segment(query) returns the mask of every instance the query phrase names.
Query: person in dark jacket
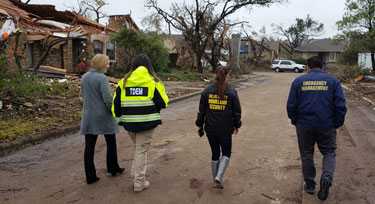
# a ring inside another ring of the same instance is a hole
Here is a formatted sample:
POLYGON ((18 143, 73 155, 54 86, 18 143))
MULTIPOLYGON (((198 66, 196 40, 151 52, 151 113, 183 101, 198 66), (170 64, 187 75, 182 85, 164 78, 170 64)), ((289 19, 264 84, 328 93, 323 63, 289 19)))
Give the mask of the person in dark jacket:
POLYGON ((134 156, 131 174, 134 175, 134 191, 139 192, 150 187, 150 183, 145 178, 147 166, 147 153, 153 134, 155 128, 161 123, 160 110, 167 107, 169 100, 166 94, 164 86, 161 81, 156 75, 154 71, 149 57, 143 54, 137 55, 133 63, 131 69, 118 84, 113 98, 112 113, 119 125, 121 125, 127 130, 130 137, 134 144, 134 156))
POLYGON ((100 179, 97 177, 94 162, 94 150, 98 135, 104 135, 107 146, 107 171, 114 176, 123 172, 125 168, 120 168, 118 163, 117 154, 116 141, 115 134, 119 132, 119 128, 111 114, 112 96, 108 79, 104 74, 109 67, 109 58, 105 55, 99 54, 94 56, 91 62, 91 67, 90 71, 84 74, 81 80, 81 89, 83 101, 83 110, 80 130, 80 134, 85 135, 85 140, 84 163, 86 175, 86 180, 88 184, 94 183, 100 179))
POLYGON ((241 108, 239 99, 236 90, 227 84, 228 78, 228 68, 220 66, 216 70, 215 83, 209 86, 202 92, 200 100, 198 116, 197 117, 196 124, 199 128, 198 133, 200 136, 206 132, 212 153, 212 158, 211 165, 214 182, 213 186, 221 189, 223 188, 222 177, 228 165, 231 156, 232 140, 232 133, 237 134, 242 124, 241 119, 241 108), (220 148, 222 153, 222 157, 220 160, 220 148))
POLYGON ((316 185, 315 181, 316 171, 314 165, 314 146, 316 142, 319 149, 323 156, 323 160, 322 173, 320 181, 320 189, 318 195, 319 200, 326 200, 328 196, 330 186, 332 185, 336 161, 336 129, 343 125, 347 109, 345 99, 340 82, 337 78, 328 74, 324 73, 324 69, 322 60, 319 56, 315 56, 308 59, 307 66, 308 73, 296 78, 292 83, 287 103, 287 112, 292 124, 296 126, 300 154, 301 156, 303 176, 305 181, 304 188, 307 193, 314 194, 316 185))

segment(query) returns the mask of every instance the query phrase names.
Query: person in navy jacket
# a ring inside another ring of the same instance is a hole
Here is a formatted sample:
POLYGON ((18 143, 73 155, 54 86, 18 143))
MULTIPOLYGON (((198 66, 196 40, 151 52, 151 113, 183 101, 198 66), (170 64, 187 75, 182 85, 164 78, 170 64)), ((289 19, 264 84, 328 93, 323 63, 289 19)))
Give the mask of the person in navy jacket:
POLYGON ((345 98, 339 80, 335 77, 325 73, 321 57, 315 56, 307 60, 307 74, 297 77, 292 83, 287 103, 287 112, 292 124, 296 126, 300 154, 301 156, 303 176, 305 181, 304 188, 307 193, 314 194, 316 185, 315 181, 316 171, 314 165, 314 146, 316 142, 319 149, 323 156, 323 160, 322 173, 320 181, 320 189, 318 195, 319 200, 327 200, 329 189, 332 184, 336 161, 336 129, 344 124, 345 116, 347 111, 345 98))

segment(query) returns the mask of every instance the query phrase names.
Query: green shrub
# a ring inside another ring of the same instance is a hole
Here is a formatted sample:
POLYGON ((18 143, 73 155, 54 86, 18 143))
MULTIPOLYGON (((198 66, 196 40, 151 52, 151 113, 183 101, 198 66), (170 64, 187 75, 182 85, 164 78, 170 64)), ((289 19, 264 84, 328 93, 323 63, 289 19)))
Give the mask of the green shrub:
MULTIPOLYGON (((11 74, 6 72, 2 69, 0 69, 0 97, 9 97, 13 100, 21 103, 26 102, 33 102, 37 98, 47 94, 62 95, 66 94, 68 90, 73 89, 69 84, 65 82, 61 83, 56 81, 49 82, 34 75, 29 75, 22 72, 14 73, 11 74)), ((71 91, 78 96, 80 94, 79 89, 71 91)))
POLYGON ((124 66, 122 67, 116 67, 112 70, 108 70, 107 73, 109 75, 115 78, 119 78, 117 79, 124 77, 124 76, 127 72, 128 69, 124 66))
POLYGON ((254 67, 255 67, 255 65, 251 65, 247 63, 241 62, 240 60, 240 67, 238 68, 237 66, 233 66, 232 69, 233 72, 239 74, 251 74, 253 69, 251 68, 254 67))
POLYGON ((4 70, 1 70, 2 79, 0 81, 0 96, 8 96, 20 102, 24 102, 24 100, 29 101, 33 101, 33 98, 44 95, 44 94, 48 93, 50 87, 41 80, 36 76, 32 75, 27 75, 23 73, 14 73, 12 74, 4 72, 4 70))
POLYGON ((307 59, 301 58, 291 58, 293 59, 289 59, 291 60, 298 64, 308 65, 307 64, 307 59))
POLYGON ((138 53, 139 54, 144 53, 150 57, 153 67, 156 72, 160 71, 164 71, 169 69, 168 65, 169 63, 169 54, 167 48, 165 48, 162 36, 155 33, 149 32, 151 33, 145 33, 141 31, 135 31, 124 28, 119 32, 112 37, 112 40, 116 42, 118 46, 122 48, 122 50, 127 53, 123 55, 126 59, 124 60, 129 63, 125 67, 130 67, 132 61, 138 53))

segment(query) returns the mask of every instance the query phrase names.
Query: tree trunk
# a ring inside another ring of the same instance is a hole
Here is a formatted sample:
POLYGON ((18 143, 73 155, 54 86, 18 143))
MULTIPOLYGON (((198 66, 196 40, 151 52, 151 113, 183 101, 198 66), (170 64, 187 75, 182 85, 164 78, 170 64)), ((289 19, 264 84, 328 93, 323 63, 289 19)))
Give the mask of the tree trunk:
POLYGON ((34 74, 37 75, 39 68, 42 63, 44 63, 44 62, 47 57, 49 53, 50 49, 46 49, 48 50, 45 50, 40 58, 37 63, 33 66, 34 74))
POLYGON ((17 66, 18 69, 21 70, 21 61, 22 55, 21 57, 18 53, 19 39, 21 34, 22 33, 18 32, 17 31, 15 41, 14 52, 15 62, 17 66))
POLYGON ((375 61, 374 52, 371 52, 371 59, 372 67, 372 71, 375 72, 375 61))
POLYGON ((48 45, 46 49, 42 54, 40 58, 37 63, 33 66, 34 74, 36 75, 38 72, 39 68, 42 63, 44 63, 44 62, 48 56, 50 51, 53 47, 55 45, 59 43, 59 42, 71 40, 71 38, 67 38, 63 39, 58 39, 53 41, 48 45))
POLYGON ((210 64, 212 68, 212 72, 215 73, 216 68, 218 67, 220 54, 217 53, 217 49, 216 51, 214 47, 211 51, 211 56, 208 61, 209 61, 210 64))
POLYGON ((202 55, 196 55, 197 59, 197 67, 198 73, 203 73, 203 69, 201 59, 202 59, 202 55))

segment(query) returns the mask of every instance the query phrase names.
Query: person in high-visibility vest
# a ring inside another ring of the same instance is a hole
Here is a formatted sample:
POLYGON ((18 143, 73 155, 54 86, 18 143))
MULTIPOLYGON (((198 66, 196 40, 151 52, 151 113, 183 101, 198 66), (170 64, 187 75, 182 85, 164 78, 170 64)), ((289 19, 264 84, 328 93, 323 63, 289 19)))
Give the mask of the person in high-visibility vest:
POLYGON ((149 182, 145 180, 145 176, 147 167, 147 152, 154 132, 154 128, 161 124, 160 110, 167 107, 169 100, 162 82, 157 76, 154 71, 149 57, 143 54, 138 54, 134 60, 131 69, 118 84, 113 98, 112 109, 112 113, 119 125, 122 125, 128 133, 135 146, 134 158, 131 173, 134 177, 134 191, 138 192, 142 191, 150 186, 149 182))

